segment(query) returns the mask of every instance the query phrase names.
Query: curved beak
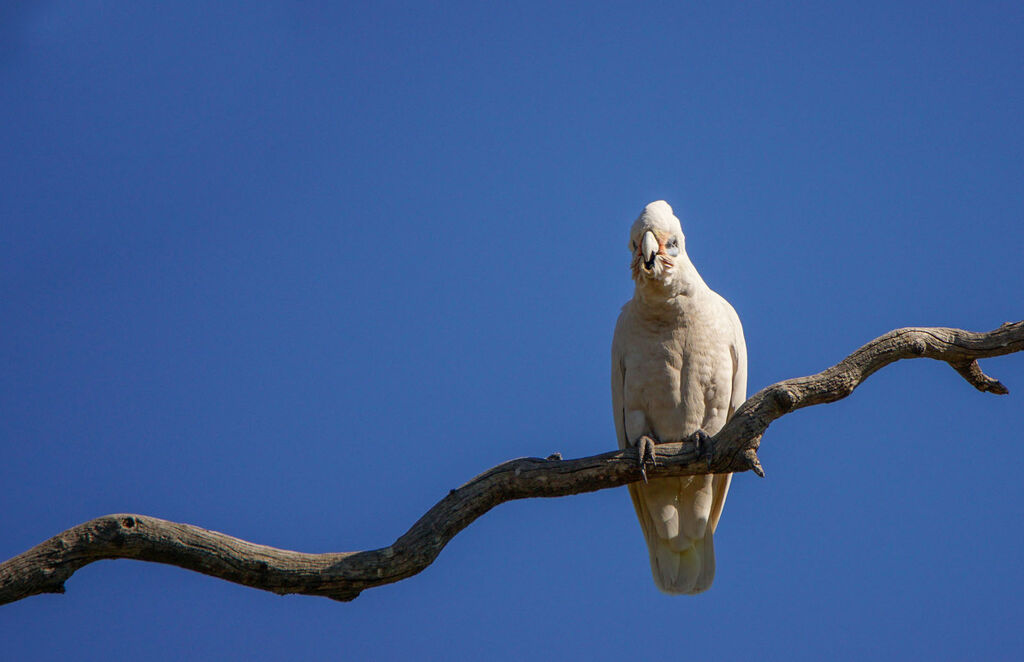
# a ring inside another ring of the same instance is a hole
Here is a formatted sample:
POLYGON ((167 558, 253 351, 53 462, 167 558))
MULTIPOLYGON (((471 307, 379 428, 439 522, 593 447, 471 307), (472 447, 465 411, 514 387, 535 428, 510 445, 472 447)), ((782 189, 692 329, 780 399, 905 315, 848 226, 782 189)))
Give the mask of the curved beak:
POLYGON ((649 270, 653 267, 655 259, 660 247, 659 243, 654 234, 651 230, 647 230, 642 237, 640 248, 641 254, 645 268, 649 270))

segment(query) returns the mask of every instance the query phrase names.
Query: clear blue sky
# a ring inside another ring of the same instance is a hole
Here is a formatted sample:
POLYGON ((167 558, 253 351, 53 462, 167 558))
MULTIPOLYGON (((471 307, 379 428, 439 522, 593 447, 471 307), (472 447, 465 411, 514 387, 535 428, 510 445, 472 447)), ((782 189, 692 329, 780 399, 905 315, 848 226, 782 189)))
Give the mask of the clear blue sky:
MULTIPOLYGON (((819 371, 878 334, 909 324, 988 330, 1024 314, 1024 4, 1004 3, 438 3, 172 3, 55 1, 0 4, 0 557, 8 558, 76 523, 111 512, 137 512, 198 525, 266 544, 316 553, 386 546, 447 491, 502 460, 525 455, 586 455, 615 448, 609 389, 609 345, 618 309, 630 296, 628 225, 647 202, 666 198, 682 218, 689 254, 707 282, 735 305, 746 328, 752 392, 774 381, 819 371)), ((1024 355, 983 364, 1012 389, 1009 398, 978 394, 944 364, 917 360, 888 367, 842 403, 800 411, 771 426, 761 449, 768 478, 737 476, 716 539, 719 571, 712 590, 698 597, 663 597, 652 585, 644 543, 625 490, 501 505, 457 537, 425 573, 343 604, 312 597, 280 597, 165 566, 125 561, 94 563, 71 578, 64 596, 38 596, 0 609, 0 640, 9 659, 158 660, 236 656, 251 659, 803 659, 1012 659, 1023 648, 1024 355)))

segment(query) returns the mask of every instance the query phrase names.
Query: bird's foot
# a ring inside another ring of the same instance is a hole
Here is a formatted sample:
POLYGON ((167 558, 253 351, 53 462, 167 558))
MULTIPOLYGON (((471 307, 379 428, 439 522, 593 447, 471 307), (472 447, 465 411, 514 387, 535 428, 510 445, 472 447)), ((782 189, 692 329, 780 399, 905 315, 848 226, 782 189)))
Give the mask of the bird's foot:
POLYGON ((645 483, 647 483, 646 468, 646 464, 649 459, 651 466, 657 466, 656 457, 656 443, 654 439, 647 435, 641 435, 636 442, 636 446, 638 454, 638 461, 642 477, 645 483))
POLYGON ((712 438, 699 428, 689 438, 695 445, 697 451, 698 457, 702 457, 705 461, 707 468, 710 469, 711 463, 714 453, 712 438))

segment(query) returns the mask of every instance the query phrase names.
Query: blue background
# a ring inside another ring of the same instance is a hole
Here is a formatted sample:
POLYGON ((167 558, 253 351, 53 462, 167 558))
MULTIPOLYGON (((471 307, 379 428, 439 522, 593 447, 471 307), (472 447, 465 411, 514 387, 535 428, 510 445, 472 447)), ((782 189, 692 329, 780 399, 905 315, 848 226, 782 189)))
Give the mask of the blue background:
MULTIPOLYGON (((907 324, 987 330, 1024 316, 1024 6, 1020 3, 421 3, 174 3, 55 1, 0 4, 0 557, 9 558, 74 524, 109 512, 137 512, 207 527, 261 543, 316 553, 386 546, 450 489, 511 456, 590 455, 615 448, 608 382, 609 343, 618 309, 631 295, 627 227, 647 202, 664 197, 682 218, 689 254, 708 283, 733 303, 746 327, 751 393, 777 380, 818 372, 877 335, 907 324)), ((887 367, 844 402, 797 412, 771 426, 761 450, 768 478, 737 476, 716 539, 718 574, 712 590, 698 597, 664 597, 653 587, 642 537, 625 490, 501 505, 457 537, 425 573, 343 604, 312 597, 281 597, 165 566, 125 561, 90 564, 68 581, 66 596, 38 596, 0 608, 0 638, 9 659, 287 659, 823 659, 1012 659, 1024 645, 1023 443, 1024 355, 982 364, 1012 389, 1009 398, 979 394, 943 363, 921 360, 887 367)))

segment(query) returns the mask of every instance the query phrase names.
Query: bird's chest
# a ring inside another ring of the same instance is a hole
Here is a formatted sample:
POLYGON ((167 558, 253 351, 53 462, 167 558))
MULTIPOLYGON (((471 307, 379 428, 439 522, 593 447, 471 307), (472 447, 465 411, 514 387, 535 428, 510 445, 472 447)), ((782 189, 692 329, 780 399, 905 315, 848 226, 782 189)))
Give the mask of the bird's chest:
POLYGON ((725 387, 726 375, 731 375, 731 358, 727 345, 719 340, 717 330, 695 319, 673 326, 651 325, 644 330, 642 342, 624 357, 625 376, 624 397, 626 410, 643 411, 651 430, 663 441, 682 439, 698 429, 705 429, 713 420, 725 415, 731 390, 725 387))

